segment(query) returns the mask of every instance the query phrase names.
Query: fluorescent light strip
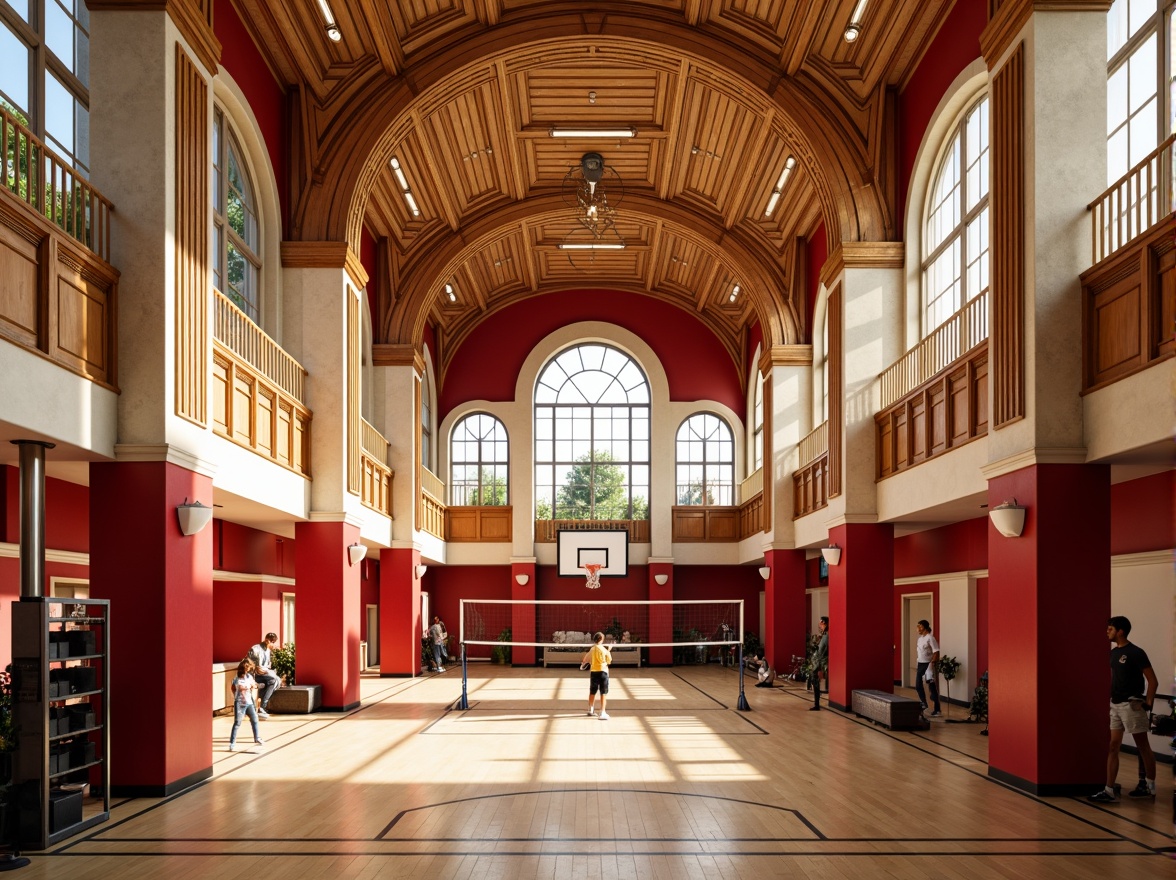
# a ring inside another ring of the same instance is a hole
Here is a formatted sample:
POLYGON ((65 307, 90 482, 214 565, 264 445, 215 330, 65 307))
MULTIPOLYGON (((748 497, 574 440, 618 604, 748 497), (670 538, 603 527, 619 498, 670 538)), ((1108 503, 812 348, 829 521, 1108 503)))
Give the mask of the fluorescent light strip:
POLYGON ((637 136, 637 129, 633 127, 614 129, 569 129, 552 127, 549 131, 549 136, 553 138, 577 138, 581 139, 602 138, 631 138, 637 136))
POLYGON ((334 42, 338 42, 342 40, 342 35, 327 0, 317 0, 328 37, 334 42))
POLYGON ((445 292, 447 295, 450 302, 456 302, 456 297, 452 284, 446 283, 444 287, 445 292))
POLYGON ((398 160, 394 155, 390 160, 390 165, 408 207, 414 217, 419 217, 421 213, 409 186, 406 177, 398 160))
POLYGON ((796 159, 790 155, 787 159, 779 177, 777 183, 770 196, 765 211, 765 217, 770 217, 773 213, 778 204, 783 189, 796 165, 796 159))
POLYGON ((868 0, 858 0, 847 26, 843 36, 846 41, 851 43, 856 41, 860 35, 862 22, 864 17, 868 0))
POLYGON ((562 250, 621 250, 625 248, 625 243, 559 243, 558 248, 562 250))
POLYGON ((729 302, 733 304, 736 300, 740 291, 740 284, 735 284, 729 297, 729 302))

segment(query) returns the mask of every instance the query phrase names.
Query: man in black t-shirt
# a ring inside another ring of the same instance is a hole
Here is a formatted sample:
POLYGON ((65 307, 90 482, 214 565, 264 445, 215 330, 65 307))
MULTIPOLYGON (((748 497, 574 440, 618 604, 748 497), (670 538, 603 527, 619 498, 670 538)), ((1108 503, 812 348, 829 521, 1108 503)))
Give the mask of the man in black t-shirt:
POLYGON ((1111 676, 1110 717, 1110 738, 1105 789, 1090 796, 1090 800, 1100 803, 1115 803, 1118 799, 1114 787, 1118 774, 1120 753, 1124 732, 1131 734, 1144 764, 1146 777, 1128 796, 1134 799, 1155 799, 1156 762, 1148 737, 1150 714, 1158 685, 1157 679, 1145 651, 1127 640, 1132 625, 1127 617, 1117 616, 1108 620, 1107 637, 1113 644, 1110 654, 1111 676))

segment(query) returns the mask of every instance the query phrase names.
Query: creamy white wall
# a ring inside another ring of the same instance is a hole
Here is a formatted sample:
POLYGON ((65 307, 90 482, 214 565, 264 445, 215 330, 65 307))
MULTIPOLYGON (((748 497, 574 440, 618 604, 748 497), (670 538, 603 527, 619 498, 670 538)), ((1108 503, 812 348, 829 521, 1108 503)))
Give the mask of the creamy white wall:
POLYGON ((1171 444, 1173 427, 1172 396, 1175 361, 1167 360, 1087 395, 1082 400, 1087 455, 1089 460, 1096 461, 1118 453, 1128 452, 1153 443, 1171 444))

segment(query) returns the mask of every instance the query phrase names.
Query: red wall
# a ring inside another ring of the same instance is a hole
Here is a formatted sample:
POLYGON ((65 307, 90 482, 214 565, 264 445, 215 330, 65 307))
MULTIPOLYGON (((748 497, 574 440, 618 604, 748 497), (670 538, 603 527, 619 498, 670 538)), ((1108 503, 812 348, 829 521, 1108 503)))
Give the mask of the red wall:
POLYGON ((1174 523, 1174 490, 1176 486, 1176 471, 1167 471, 1147 477, 1117 484, 1111 487, 1111 554, 1115 555, 1169 549, 1176 545, 1176 527, 1174 523))
POLYGON ((957 0, 900 96, 898 108, 898 186, 896 211, 897 237, 901 239, 906 197, 916 156, 928 125, 938 104, 956 76, 974 60, 980 57, 979 37, 987 22, 987 0, 957 0))
POLYGON ((898 579, 930 574, 938 574, 988 568, 988 517, 982 515, 977 518, 897 538, 894 543, 894 577, 898 579))
POLYGON ((499 311, 483 321, 454 354, 447 376, 460 377, 460 382, 446 382, 440 393, 439 419, 466 400, 508 401, 514 398, 516 380, 523 363, 538 342, 557 329, 576 322, 603 321, 618 325, 639 336, 654 349, 668 376, 670 400, 678 401, 714 399, 742 415, 746 403, 739 369, 708 328, 691 313, 644 295, 602 290, 576 290, 536 296, 499 311))
POLYGON ((261 574, 293 578, 295 574, 295 540, 218 519, 214 521, 213 543, 214 569, 221 571, 261 574))
MULTIPOLYGON (((759 614, 759 596, 766 584, 758 572, 758 566, 676 566, 674 570, 674 598, 682 600, 711 599, 742 599, 744 603, 744 632, 755 632, 762 640, 764 635, 759 614)), ((729 625, 737 627, 739 622, 732 620, 729 625)))
POLYGON ((284 228, 286 224, 286 208, 288 201, 287 152, 288 132, 286 99, 283 87, 277 82, 237 14, 231 0, 214 0, 214 31, 222 46, 221 63, 231 75, 245 96, 266 144, 276 181, 284 228))
MULTIPOLYGON (((85 553, 89 551, 89 488, 84 486, 48 477, 45 481, 46 503, 45 539, 47 549, 72 551, 85 553)), ((20 544, 20 476, 18 467, 0 465, 0 542, 20 544)))

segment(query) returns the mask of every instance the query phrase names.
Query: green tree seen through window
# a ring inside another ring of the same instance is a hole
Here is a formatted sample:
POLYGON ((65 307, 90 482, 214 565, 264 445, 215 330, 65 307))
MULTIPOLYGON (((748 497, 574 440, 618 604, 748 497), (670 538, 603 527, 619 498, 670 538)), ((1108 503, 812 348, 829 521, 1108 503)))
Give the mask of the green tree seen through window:
POLYGON ((536 506, 537 519, 586 520, 647 520, 649 516, 648 500, 641 496, 631 498, 625 478, 625 469, 613 463, 612 455, 606 451, 598 450, 581 456, 570 470, 568 480, 557 490, 554 517, 550 505, 541 500, 536 506))

